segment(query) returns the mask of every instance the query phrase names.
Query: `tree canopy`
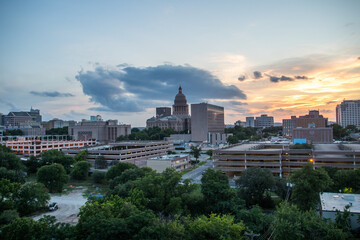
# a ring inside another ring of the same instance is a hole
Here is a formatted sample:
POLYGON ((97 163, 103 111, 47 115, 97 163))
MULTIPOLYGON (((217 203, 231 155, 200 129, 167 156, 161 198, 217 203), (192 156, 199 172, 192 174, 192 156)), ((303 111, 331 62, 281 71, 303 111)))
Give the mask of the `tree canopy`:
POLYGON ((51 192, 62 192, 63 186, 65 184, 68 182, 69 178, 64 168, 61 164, 56 164, 56 163, 51 165, 43 166, 38 170, 37 175, 37 181, 44 184, 49 190, 51 192))

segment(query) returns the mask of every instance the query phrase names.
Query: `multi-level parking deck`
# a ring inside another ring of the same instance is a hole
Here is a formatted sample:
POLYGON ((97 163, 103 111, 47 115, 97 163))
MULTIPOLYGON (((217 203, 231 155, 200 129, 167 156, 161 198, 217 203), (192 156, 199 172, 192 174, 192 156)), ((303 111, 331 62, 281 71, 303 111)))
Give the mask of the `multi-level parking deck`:
MULTIPOLYGON (((89 155, 87 156, 87 160, 94 165, 95 160, 99 157, 103 157, 110 164, 116 162, 130 162, 140 166, 145 164, 145 161, 147 158, 159 156, 166 155, 168 151, 174 151, 173 141, 134 141, 132 142, 124 142, 112 143, 108 145, 104 145, 103 147, 90 148, 88 149, 89 155)), ((67 149, 62 151, 70 156, 74 156, 82 150, 75 150, 67 149)))
POLYGON ((289 146, 276 144, 277 145, 265 144, 246 144, 214 151, 214 165, 216 170, 221 170, 231 177, 241 175, 242 172, 249 167, 254 167, 267 168, 275 175, 286 177, 291 174, 294 170, 301 168, 305 163, 312 162, 315 168, 318 167, 335 167, 341 169, 354 169, 360 167, 360 150, 357 145, 352 146, 350 145, 322 144, 315 145, 313 149, 289 149, 289 146))

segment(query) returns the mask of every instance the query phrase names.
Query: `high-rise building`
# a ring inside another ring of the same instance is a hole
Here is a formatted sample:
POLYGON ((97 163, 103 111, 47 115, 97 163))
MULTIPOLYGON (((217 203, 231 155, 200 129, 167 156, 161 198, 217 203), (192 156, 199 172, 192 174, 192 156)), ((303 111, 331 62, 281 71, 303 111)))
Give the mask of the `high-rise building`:
POLYGON ((254 117, 246 117, 246 127, 255 127, 255 122, 254 117))
POLYGON ((360 128, 360 100, 344 100, 343 102, 336 106, 336 122, 343 127, 345 127, 349 125, 354 125, 358 128, 360 128))
POLYGON ((261 115, 260 117, 256 117, 255 123, 255 127, 261 127, 263 128, 270 127, 274 126, 274 118, 272 116, 268 116, 265 114, 261 115))
POLYGON ((295 128, 325 128, 327 125, 328 119, 319 114, 319 111, 315 110, 311 110, 308 115, 301 116, 300 115, 298 119, 296 116, 291 116, 291 119, 283 119, 283 136, 287 137, 291 137, 295 128))
POLYGON ((224 133, 225 126, 224 121, 224 108, 219 106, 214 105, 205 103, 200 103, 198 104, 191 104, 191 140, 197 142, 202 142, 206 141, 210 142, 209 133, 224 133))

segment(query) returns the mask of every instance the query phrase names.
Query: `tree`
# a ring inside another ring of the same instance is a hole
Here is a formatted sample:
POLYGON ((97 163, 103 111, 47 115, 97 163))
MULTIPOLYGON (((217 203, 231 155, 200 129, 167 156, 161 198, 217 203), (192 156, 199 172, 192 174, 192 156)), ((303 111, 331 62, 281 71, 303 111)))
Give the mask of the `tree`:
POLYGON ((91 164, 89 162, 85 161, 80 161, 78 162, 77 162, 71 172, 71 176, 75 179, 80 180, 85 180, 87 178, 89 171, 91 167, 91 164))
POLYGON ((103 157, 105 156, 98 156, 95 160, 95 168, 101 169, 105 169, 107 166, 107 160, 103 157))
POLYGON ((241 189, 244 194, 243 195, 247 205, 253 205, 262 203, 264 199, 264 195, 265 191, 274 187, 275 181, 273 176, 270 170, 255 167, 251 167, 246 169, 242 174, 236 181, 237 186, 241 189))
POLYGON ((137 168, 137 166, 131 163, 123 162, 119 163, 118 163, 110 168, 107 172, 106 175, 106 179, 109 180, 114 179, 116 177, 121 175, 121 173, 127 169, 133 168, 137 168))
POLYGON ((0 167, 0 179, 7 179, 11 181, 11 182, 15 182, 24 183, 25 181, 25 176, 23 171, 17 170, 9 170, 3 167, 0 167))
POLYGON ((87 149, 83 150, 81 152, 77 153, 75 157, 74 158, 75 161, 77 162, 82 161, 86 161, 87 159, 87 155, 88 157, 89 153, 87 149))
POLYGON ((273 220, 273 219, 272 215, 270 215, 263 213, 261 208, 259 206, 255 205, 254 207, 249 210, 247 209, 239 209, 241 210, 235 212, 235 222, 243 222, 247 228, 256 233, 265 233, 273 220))
POLYGON ((13 153, 12 150, 7 147, 3 145, 0 145, 0 167, 3 167, 7 169, 8 170, 12 170, 19 171, 25 169, 24 165, 21 162, 20 158, 13 153))
POLYGON ((65 184, 68 182, 69 178, 64 168, 61 164, 54 164, 47 166, 40 167, 37 173, 37 181, 42 183, 48 188, 50 192, 62 192, 63 186, 65 184))
POLYGON ((99 184, 104 182, 105 180, 105 174, 107 173, 99 171, 94 171, 93 175, 92 173, 93 180, 95 183, 99 183, 99 184))
POLYGON ((64 153, 54 149, 52 150, 51 150, 41 153, 41 158, 40 163, 42 166, 46 165, 50 165, 54 163, 57 163, 62 165, 68 174, 71 170, 71 167, 75 162, 74 158, 70 156, 66 156, 64 153))
POLYGON ((0 218, 0 226, 6 224, 8 224, 14 220, 18 218, 19 218, 19 214, 16 209, 10 209, 12 210, 7 210, 1 211, 0 218))
POLYGON ((27 172, 30 173, 36 173, 39 167, 40 169, 41 165, 40 162, 35 156, 31 155, 27 161, 26 160, 25 164, 27 168, 27 172))
POLYGON ((238 223, 234 223, 234 218, 228 215, 224 215, 210 214, 210 217, 202 216, 194 220, 186 222, 186 229, 187 229, 186 233, 189 239, 207 240, 210 239, 226 239, 230 240, 234 239, 247 239, 244 234, 246 228, 242 222, 238 223))
POLYGON ((308 163, 303 166, 300 170, 297 170, 291 175, 290 180, 294 185, 292 192, 292 201, 302 210, 306 210, 311 209, 315 207, 319 200, 319 193, 322 192, 332 184, 332 181, 324 169, 320 168, 313 170, 313 163, 308 163))
POLYGON ((236 196, 230 188, 227 176, 223 174, 220 170, 216 171, 209 168, 203 175, 201 180, 202 184, 201 187, 201 191, 204 196, 204 205, 208 213, 214 212, 215 213, 229 213, 232 208, 232 199, 236 196))
POLYGON ((0 234, 0 238, 3 239, 11 240, 26 239, 44 239, 43 237, 43 233, 46 229, 46 225, 40 222, 38 222, 30 218, 24 217, 26 218, 20 218, 16 219, 9 224, 2 227, 0 234))
POLYGON ((20 215, 26 215, 41 209, 47 207, 50 196, 47 190, 43 184, 41 183, 30 182, 22 185, 18 191, 13 194, 12 199, 20 215))
POLYGON ((335 220, 337 227, 342 229, 346 232, 348 232, 350 229, 351 231, 351 222, 350 218, 352 214, 351 213, 349 209, 350 207, 350 205, 346 205, 343 212, 341 212, 338 210, 336 210, 336 216, 335 220))
POLYGON ((193 156, 196 160, 197 161, 201 154, 201 148, 199 147, 191 146, 191 149, 190 154, 193 155, 193 156))
POLYGON ((227 142, 230 144, 235 144, 239 142, 238 137, 234 135, 230 135, 227 139, 227 142))
POLYGON ((21 184, 16 182, 14 183, 10 182, 10 180, 3 178, 0 181, 0 212, 5 211, 3 210, 11 209, 15 208, 14 203, 12 200, 13 198, 13 194, 17 192, 20 189, 21 185, 21 184))
POLYGON ((206 153, 210 158, 213 156, 213 150, 211 149, 209 150, 207 150, 206 153))
POLYGON ((334 139, 340 140, 349 135, 349 133, 341 126, 337 124, 332 124, 329 126, 333 128, 333 135, 334 139))

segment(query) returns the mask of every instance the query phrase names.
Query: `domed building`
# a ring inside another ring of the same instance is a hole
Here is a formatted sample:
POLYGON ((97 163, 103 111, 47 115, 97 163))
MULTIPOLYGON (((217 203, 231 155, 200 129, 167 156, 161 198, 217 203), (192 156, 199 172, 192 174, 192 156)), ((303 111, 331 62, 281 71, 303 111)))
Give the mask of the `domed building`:
POLYGON ((189 115, 189 106, 187 103, 186 96, 182 93, 182 89, 180 85, 177 95, 175 96, 173 108, 173 113, 171 116, 171 109, 167 107, 156 107, 156 117, 149 118, 146 122, 147 128, 158 127, 164 129, 170 128, 177 132, 185 132, 191 129, 191 119, 189 115))
POLYGON ((187 103, 186 97, 185 96, 182 92, 182 89, 180 85, 178 94, 175 96, 173 108, 173 115, 176 116, 182 116, 184 117, 189 116, 189 107, 187 103))

